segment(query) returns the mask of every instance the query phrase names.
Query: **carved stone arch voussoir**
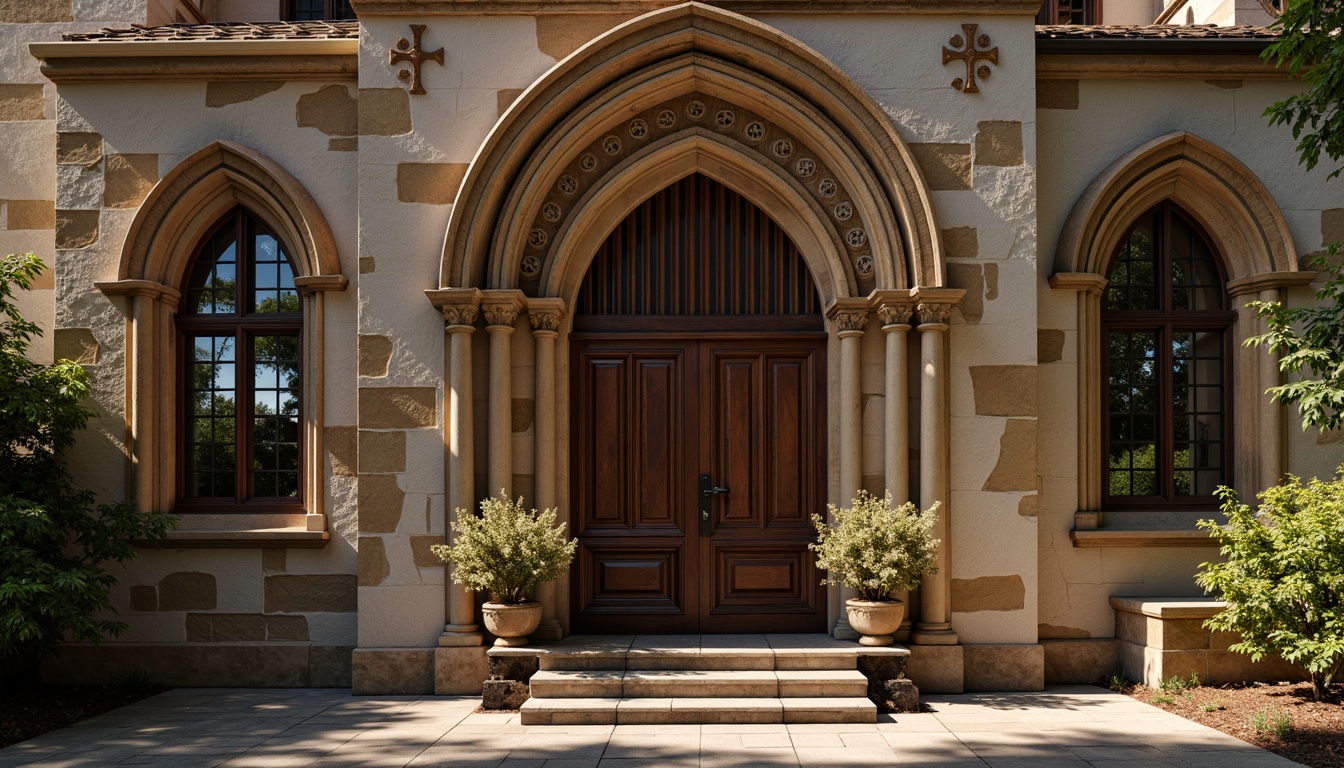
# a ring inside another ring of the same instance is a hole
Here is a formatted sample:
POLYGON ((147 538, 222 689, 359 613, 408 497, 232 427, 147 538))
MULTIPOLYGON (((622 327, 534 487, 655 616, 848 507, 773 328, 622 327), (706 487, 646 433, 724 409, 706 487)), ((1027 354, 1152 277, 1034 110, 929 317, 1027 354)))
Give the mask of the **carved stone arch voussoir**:
MULTIPOLYGON (((455 202, 445 240, 439 287, 523 288, 533 296, 561 288, 553 277, 568 269, 551 269, 579 202, 593 199, 598 186, 621 182, 620 169, 642 164, 629 162, 659 142, 701 132, 695 155, 715 167, 767 173, 761 178, 788 179, 773 195, 792 199, 800 217, 824 222, 831 234, 808 238, 827 244, 821 257, 844 263, 827 267, 818 282, 829 280, 843 296, 871 289, 942 285, 944 278, 941 249, 928 191, 911 153, 879 106, 825 58, 775 29, 739 15, 693 2, 643 15, 601 36, 552 69, 504 114, 473 162, 455 202), (844 272, 843 281, 825 275, 844 272)), ((661 187, 619 185, 640 200, 622 199, 617 206, 631 207, 661 187)))
POLYGON ((1151 140, 1119 158, 1092 182, 1076 203, 1060 237, 1056 252, 1056 272, 1105 275, 1111 258, 1128 228, 1146 211, 1163 200, 1171 200, 1197 220, 1213 240, 1233 280, 1270 273, 1299 271, 1295 248, 1284 217, 1272 195, 1254 173, 1232 155, 1209 141, 1186 132, 1177 132, 1151 140))
POLYGON ((207 229, 234 205, 242 204, 273 228, 294 259, 299 277, 340 276, 340 261, 331 231, 315 200, 295 177, 273 160, 256 151, 232 142, 220 141, 203 148, 182 161, 157 183, 137 212, 124 242, 118 272, 118 280, 146 280, 174 288, 180 281, 195 246, 207 229))

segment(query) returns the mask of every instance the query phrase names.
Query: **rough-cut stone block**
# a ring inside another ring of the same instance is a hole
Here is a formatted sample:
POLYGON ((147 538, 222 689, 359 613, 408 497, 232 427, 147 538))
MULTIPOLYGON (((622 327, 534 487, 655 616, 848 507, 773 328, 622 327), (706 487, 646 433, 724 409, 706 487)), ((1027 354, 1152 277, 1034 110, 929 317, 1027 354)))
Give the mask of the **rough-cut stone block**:
POLYGON ((358 586, 376 586, 382 583, 390 573, 390 567, 386 555, 384 540, 378 536, 360 536, 358 543, 358 586))
POLYGON ((1036 517, 1039 513, 1039 494, 1029 494, 1019 498, 1018 511, 1018 515, 1026 517, 1036 517))
POLYGON ((73 0, 0 0, 0 23, 44 23, 69 22, 73 20, 73 0))
POLYGON ((159 178, 157 154, 108 154, 105 161, 103 203, 106 208, 135 208, 141 204, 159 178))
POLYGON ((359 433, 359 471, 364 474, 397 473, 405 471, 406 465, 406 433, 402 431, 376 431, 364 430, 359 433))
POLYGON ((420 568, 444 567, 444 561, 434 554, 431 546, 445 544, 444 536, 435 534, 436 535, 414 535, 410 537, 410 544, 415 565, 420 568))
POLYGON ((262 550, 262 566, 264 571, 271 572, 280 572, 286 570, 287 558, 287 550, 283 548, 266 548, 262 550))
POLYGON ((435 649, 407 648, 356 648, 352 653, 352 691, 354 695, 426 695, 435 693, 435 649))
POLYGON ((970 367, 976 413, 980 415, 999 416, 1037 416, 1037 372, 1035 366, 1019 365, 987 365, 970 367))
POLYGON ((1064 331, 1055 329, 1038 329, 1037 333, 1038 349, 1038 363, 1043 364, 1056 362, 1062 360, 1065 337, 1064 331))
POLYGON ((98 241, 99 232, 100 210, 58 210, 56 214, 55 229, 56 233, 55 242, 57 249, 81 249, 93 245, 98 241))
POLYGON ((129 587, 130 610, 134 612, 153 612, 158 610, 157 590, 152 585, 138 585, 129 587))
POLYGON ((1036 691, 1044 689, 1044 650, 1040 644, 1005 644, 1001 645, 964 645, 964 684, 967 691, 1036 691))
POLYGON ((0 121, 25 121, 45 119, 45 103, 44 86, 40 84, 0 84, 0 121))
POLYGON ((404 87, 383 89, 360 89, 358 110, 359 134, 365 136, 394 136, 407 134, 412 131, 412 120, 410 106, 409 93, 404 87))
POLYGON ((217 604, 217 594, 216 579, 213 574, 194 572, 177 572, 164 577, 158 584, 159 611, 214 610, 217 604))
POLYGON ((533 423, 535 413, 535 401, 529 398, 513 398, 511 402, 511 424, 513 433, 523 433, 530 429, 533 423))
POLYGON ((1024 608, 1025 594, 1025 585, 1020 575, 1014 574, 1002 576, 989 576, 970 579, 951 579, 951 611, 967 613, 985 611, 1016 611, 1024 608))
POLYGON ((328 139, 328 151, 335 152, 354 152, 358 151, 359 145, 359 141, 357 137, 334 137, 328 139))
POLYGON ((1094 684, 1115 673, 1120 666, 1119 641, 1109 638, 1091 639, 1042 639, 1041 644, 1044 654, 1044 675, 1046 685, 1085 684, 1094 684))
POLYGON ((271 575, 264 578, 264 610, 268 613, 350 612, 357 610, 357 590, 356 577, 351 574, 316 574, 312 575, 271 575))
POLYGON ((1325 209, 1321 213, 1322 246, 1326 246, 1336 243, 1344 242, 1344 208, 1325 209))
POLYGON ((359 274, 366 274, 373 273, 376 268, 376 262, 374 257, 366 257, 359 257, 359 274))
POLYGON ((57 147, 56 162, 61 163, 70 163, 86 165, 95 164, 103 159, 103 142, 100 133, 84 132, 62 132, 57 134, 57 147))
POLYGON ((333 476, 354 477, 357 473, 357 428, 353 426, 331 426, 324 429, 324 444, 330 459, 333 476))
POLYGON ((947 259, 979 259, 979 250, 977 229, 973 227, 960 227, 941 230, 945 254, 947 259))
POLYGON ((186 639, 191 642, 260 642, 266 640, 266 619, 262 614, 204 613, 188 613, 185 618, 186 639))
POLYGON ((266 617, 266 640, 271 641, 309 641, 309 631, 306 617, 300 616, 273 615, 266 617))
POLYGON ((437 425, 437 390, 433 387, 360 387, 359 392, 359 426, 364 429, 407 429, 433 427, 437 425))
POLYGON ((240 80, 236 81, 209 81, 206 85, 206 107, 211 108, 218 108, 235 104, 248 102, 279 89, 284 85, 284 81, 261 81, 240 80))
POLYGON ((631 15, 605 14, 544 14, 536 16, 537 40, 538 50, 558 61, 564 58, 593 39, 629 19, 631 15))
POLYGON ((955 694, 964 692, 963 646, 957 645, 940 646, 928 645, 911 645, 907 676, 923 694, 955 694))
POLYGON ((878 708, 880 712, 898 713, 907 712, 918 712, 920 708, 919 699, 919 689, 911 680, 902 678, 892 680, 870 681, 868 689, 868 697, 878 708))
POLYGON ((55 330, 53 347, 55 359, 72 361, 82 365, 92 365, 98 363, 100 347, 90 328, 59 328, 55 330))
POLYGON ((389 337, 380 335, 359 335, 358 340, 358 376, 378 378, 387 376, 393 349, 393 341, 389 337))
POLYGON ((976 264, 950 263, 948 267, 948 279, 950 287, 963 289, 967 292, 957 306, 963 317, 969 324, 978 324, 983 317, 985 288, 984 265, 976 264))
MULTIPOLYGON (((1168 620, 1160 620, 1160 631, 1157 637, 1155 646, 1164 650, 1209 650, 1210 630, 1204 628, 1202 619, 1172 619, 1168 620)), ((1149 621, 1154 622, 1153 618, 1149 616, 1149 621)))
POLYGON ((1024 161, 1024 153, 1021 122, 1013 121, 983 121, 978 123, 975 138, 975 164, 985 166, 1010 167, 1022 165, 1024 161))
POLYGON ((482 703, 482 708, 486 710, 518 710, 530 697, 528 684, 518 681, 502 679, 488 679, 483 682, 482 703))
POLYGON ((310 683, 312 687, 351 688, 351 669, 353 646, 311 646, 309 655, 310 671, 310 683))
POLYGON ((1038 109, 1075 110, 1079 108, 1079 80, 1037 80, 1036 105, 1038 109))
POLYGON ((59 657, 53 657, 41 668, 44 681, 57 685, 111 685, 131 672, 146 673, 152 683, 174 687, 308 687, 313 684, 310 674, 310 647, 305 644, 160 644, 104 643, 97 646, 65 645, 59 657))
POLYGON ((365 475, 360 478, 358 493, 358 512, 360 532, 365 533, 394 533, 400 523, 405 494, 398 485, 398 475, 365 475))
POLYGON ((539 671, 539 657, 534 655, 500 655, 498 656, 488 656, 488 670, 490 679, 509 680, 527 682, 539 671))
POLYGON ((510 88, 497 90, 497 114, 502 116, 523 92, 523 89, 510 88))
POLYGON ((433 650, 433 692, 437 695, 480 695, 483 691, 483 683, 489 676, 489 665, 485 646, 467 646, 465 647, 440 647, 433 650))
POLYGON ((397 193, 399 202, 445 205, 453 202, 467 170, 467 163, 402 163, 397 165, 397 193))
POLYGON ((940 143, 914 143, 909 146, 931 190, 970 190, 972 186, 972 156, 970 144, 940 143))
POLYGON ((358 123, 357 100, 351 96, 347 87, 338 83, 324 86, 315 92, 302 95, 298 100, 296 106, 296 123, 298 127, 313 127, 330 136, 352 136, 358 133, 358 123))
POLYGON ((1005 429, 1000 439, 1000 449, 997 463, 983 486, 983 490, 992 492, 1007 491, 1037 491, 1037 422, 1032 419, 1007 419, 1005 429))
POLYGON ((50 200, 3 200, 5 211, 5 229, 12 231, 23 230, 53 230, 55 226, 55 203, 50 200))

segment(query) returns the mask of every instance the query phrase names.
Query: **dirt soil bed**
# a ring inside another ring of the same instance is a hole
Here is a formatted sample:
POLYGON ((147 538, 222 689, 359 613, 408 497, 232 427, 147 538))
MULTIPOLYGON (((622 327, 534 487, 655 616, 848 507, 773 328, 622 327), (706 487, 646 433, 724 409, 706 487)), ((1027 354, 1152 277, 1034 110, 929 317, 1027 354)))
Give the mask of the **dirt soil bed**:
POLYGON ((72 687, 38 686, 33 688, 0 688, 0 748, 14 744, 155 695, 168 689, 156 686, 134 687, 72 687))
POLYGON ((1292 760, 1314 768, 1344 768, 1344 686, 1333 686, 1331 702, 1314 702, 1310 685, 1305 683, 1254 683, 1224 686, 1182 686, 1178 684, 1165 690, 1130 685, 1124 692, 1137 699, 1248 742, 1292 760))

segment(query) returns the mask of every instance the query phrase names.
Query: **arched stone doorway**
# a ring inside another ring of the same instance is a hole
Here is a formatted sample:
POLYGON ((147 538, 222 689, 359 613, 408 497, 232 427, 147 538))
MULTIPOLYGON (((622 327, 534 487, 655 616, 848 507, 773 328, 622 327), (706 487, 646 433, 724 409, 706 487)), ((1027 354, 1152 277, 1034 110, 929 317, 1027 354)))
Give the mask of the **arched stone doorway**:
POLYGON ((766 213, 729 187, 695 173, 660 190, 629 213, 595 253, 575 302, 571 346, 570 521, 580 543, 570 587, 571 624, 577 633, 823 632, 826 628, 826 595, 807 545, 813 538, 810 518, 826 505, 826 335, 817 290, 797 246, 766 213))

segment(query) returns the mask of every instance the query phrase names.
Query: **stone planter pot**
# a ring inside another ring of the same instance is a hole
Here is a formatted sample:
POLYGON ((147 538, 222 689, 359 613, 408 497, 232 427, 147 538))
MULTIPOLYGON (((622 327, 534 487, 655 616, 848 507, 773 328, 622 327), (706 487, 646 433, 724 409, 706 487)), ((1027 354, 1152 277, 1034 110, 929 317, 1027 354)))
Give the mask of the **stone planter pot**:
POLYGON ((862 635, 858 643, 868 646, 884 646, 894 643, 892 635, 901 625, 906 605, 900 600, 870 601, 849 598, 846 602, 847 615, 850 626, 862 635))
POLYGON ((520 604, 507 604, 491 602, 484 603, 482 607, 484 624, 488 631, 497 636, 494 646, 522 646, 528 644, 527 636, 534 632, 539 625, 542 617, 542 606, 539 602, 530 601, 520 604))

